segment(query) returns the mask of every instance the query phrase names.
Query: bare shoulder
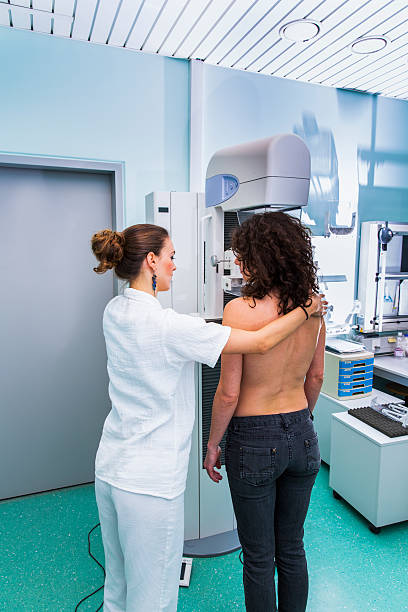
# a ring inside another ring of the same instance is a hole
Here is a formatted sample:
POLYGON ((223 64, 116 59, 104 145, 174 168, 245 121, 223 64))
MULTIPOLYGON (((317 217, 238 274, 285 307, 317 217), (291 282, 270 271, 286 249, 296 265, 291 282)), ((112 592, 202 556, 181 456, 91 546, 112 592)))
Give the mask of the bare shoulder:
POLYGON ((270 304, 267 308, 263 300, 253 300, 240 297, 233 300, 226 305, 224 310, 223 323, 230 326, 252 331, 260 328, 276 316, 273 309, 270 304))
POLYGON ((232 326, 238 322, 242 323, 242 319, 248 308, 246 301, 241 297, 232 300, 226 304, 223 314, 223 323, 232 326))

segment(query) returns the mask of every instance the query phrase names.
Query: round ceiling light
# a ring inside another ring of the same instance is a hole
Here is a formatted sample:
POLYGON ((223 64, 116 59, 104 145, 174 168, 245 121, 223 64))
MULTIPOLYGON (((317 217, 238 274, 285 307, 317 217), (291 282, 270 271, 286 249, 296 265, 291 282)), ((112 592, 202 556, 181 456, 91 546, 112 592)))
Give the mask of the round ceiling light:
POLYGON ((366 54, 375 53, 382 50, 386 47, 388 43, 388 39, 384 36, 378 35, 373 36, 368 36, 362 37, 356 40, 350 45, 350 49, 353 53, 362 54, 366 54))
POLYGON ((306 19, 299 19, 287 23, 282 26, 279 31, 279 36, 292 42, 305 42, 317 36, 320 31, 320 25, 318 22, 306 19))

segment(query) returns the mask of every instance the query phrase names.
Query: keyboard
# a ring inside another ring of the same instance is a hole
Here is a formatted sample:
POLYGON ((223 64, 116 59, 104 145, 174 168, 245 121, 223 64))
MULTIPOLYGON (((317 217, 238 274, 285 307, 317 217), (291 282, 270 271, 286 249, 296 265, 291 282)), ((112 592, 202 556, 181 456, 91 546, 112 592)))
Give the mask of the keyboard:
POLYGON ((328 338, 326 341, 326 348, 331 351, 338 353, 354 353, 366 351, 365 346, 362 344, 352 341, 345 340, 336 338, 328 338))

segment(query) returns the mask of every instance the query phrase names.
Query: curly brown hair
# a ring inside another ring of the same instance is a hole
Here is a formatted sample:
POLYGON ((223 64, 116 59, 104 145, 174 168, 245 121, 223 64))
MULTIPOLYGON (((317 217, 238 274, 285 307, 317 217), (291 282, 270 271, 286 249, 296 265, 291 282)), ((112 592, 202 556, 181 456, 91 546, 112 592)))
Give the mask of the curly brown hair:
POLYGON ((273 292, 279 299, 278 312, 283 315, 300 305, 306 306, 311 303, 310 297, 311 293, 318 292, 318 287, 316 274, 317 268, 313 261, 312 244, 309 230, 296 218, 281 212, 268 212, 261 214, 254 214, 235 229, 232 235, 232 249, 241 263, 247 280, 242 290, 243 296, 255 299, 260 299, 273 292))

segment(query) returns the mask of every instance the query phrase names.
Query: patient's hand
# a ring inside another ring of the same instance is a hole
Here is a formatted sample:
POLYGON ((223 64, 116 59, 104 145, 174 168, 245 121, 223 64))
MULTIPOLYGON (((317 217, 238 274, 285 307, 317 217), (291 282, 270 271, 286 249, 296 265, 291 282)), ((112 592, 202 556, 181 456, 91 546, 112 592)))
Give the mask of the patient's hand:
POLYGON ((204 468, 206 469, 209 476, 214 482, 218 483, 223 478, 221 474, 214 469, 216 467, 221 470, 221 464, 220 460, 221 450, 220 446, 218 446, 213 448, 213 447, 207 449, 207 451, 204 463, 204 468))

